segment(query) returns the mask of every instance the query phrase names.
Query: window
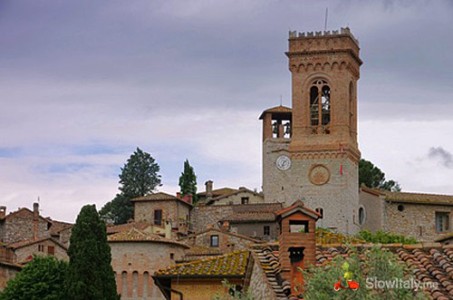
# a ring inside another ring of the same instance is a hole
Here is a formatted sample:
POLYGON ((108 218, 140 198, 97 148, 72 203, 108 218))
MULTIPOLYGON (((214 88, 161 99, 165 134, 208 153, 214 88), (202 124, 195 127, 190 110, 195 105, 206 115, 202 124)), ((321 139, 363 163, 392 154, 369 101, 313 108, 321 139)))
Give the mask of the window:
POLYGON ((264 234, 265 236, 269 236, 270 234, 270 226, 266 225, 265 227, 264 225, 263 231, 264 229, 264 234))
POLYGON ((249 197, 242 197, 241 200, 241 204, 249 204, 249 197))
MULTIPOLYGON (((311 126, 325 126, 329 125, 330 121, 330 88, 325 80, 317 80, 312 83, 310 90, 310 122, 311 126)), ((324 133, 329 133, 329 129, 325 128, 324 133)))
POLYGON ((55 255, 55 247, 53 246, 48 246, 48 254, 51 255, 55 255))
POLYGON ((40 245, 42 244, 38 245, 38 251, 40 252, 44 252, 44 245, 40 245))
POLYGON ((365 221, 365 209, 362 207, 360 207, 358 211, 358 220, 360 225, 363 225, 365 221))
POLYGON ((210 246, 213 247, 219 247, 219 236, 217 235, 211 235, 210 238, 210 246))
POLYGON ((323 208, 316 208, 315 211, 320 214, 320 218, 323 218, 323 208))
POLYGON ((174 260, 174 253, 170 253, 170 259, 173 260, 174 260))
POLYGON ((291 234, 292 233, 307 233, 309 232, 308 225, 308 221, 303 221, 295 220, 291 221, 290 219, 289 224, 291 234))
POLYGON ((402 212, 403 210, 404 212, 404 205, 398 205, 397 207, 398 211, 402 212))
POLYGON ((157 209, 155 210, 154 211, 154 224, 157 225, 162 225, 162 211, 161 209, 157 209))
POLYGON ((449 230, 449 213, 447 212, 436 212, 435 215, 436 231, 439 232, 445 232, 449 230))

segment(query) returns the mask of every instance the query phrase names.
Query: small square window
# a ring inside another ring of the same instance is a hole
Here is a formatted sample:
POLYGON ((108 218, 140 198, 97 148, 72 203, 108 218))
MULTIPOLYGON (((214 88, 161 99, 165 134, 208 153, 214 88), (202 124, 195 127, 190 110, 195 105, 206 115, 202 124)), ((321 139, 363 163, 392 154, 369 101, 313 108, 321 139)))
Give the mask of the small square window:
POLYGON ((170 259, 173 260, 174 260, 174 253, 170 253, 170 259))
POLYGON ((55 255, 55 247, 53 246, 48 246, 48 254, 51 255, 55 255))
POLYGON ((241 204, 249 204, 249 197, 242 197, 241 200, 241 204))
POLYGON ((211 235, 210 238, 210 246, 213 247, 219 247, 219 236, 217 235, 211 235))
POLYGON ((270 234, 270 226, 266 225, 263 229, 264 229, 264 234, 265 236, 269 236, 270 234))

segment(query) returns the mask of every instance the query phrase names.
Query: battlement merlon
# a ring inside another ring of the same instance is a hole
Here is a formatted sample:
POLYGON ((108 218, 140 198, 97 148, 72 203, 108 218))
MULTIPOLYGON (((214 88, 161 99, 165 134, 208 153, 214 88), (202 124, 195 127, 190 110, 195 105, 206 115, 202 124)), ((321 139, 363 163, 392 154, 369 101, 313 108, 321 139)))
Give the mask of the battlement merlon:
POLYGON ((289 51, 285 53, 290 58, 294 55, 302 55, 310 53, 317 53, 348 52, 352 54, 359 65, 363 64, 359 57, 359 42, 353 35, 351 31, 348 27, 346 27, 339 30, 329 31, 303 32, 291 31, 289 33, 289 51))
POLYGON ((289 39, 300 38, 304 38, 323 37, 329 37, 345 35, 350 36, 355 43, 359 46, 359 42, 354 36, 351 31, 349 27, 340 28, 340 30, 326 31, 305 32, 289 31, 289 39))

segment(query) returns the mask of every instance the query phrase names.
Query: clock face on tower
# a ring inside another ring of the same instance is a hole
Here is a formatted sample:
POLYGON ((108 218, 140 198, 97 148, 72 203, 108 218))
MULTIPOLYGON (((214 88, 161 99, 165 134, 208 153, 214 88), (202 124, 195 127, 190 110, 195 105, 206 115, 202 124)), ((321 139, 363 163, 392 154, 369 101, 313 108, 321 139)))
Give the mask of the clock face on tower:
POLYGON ((285 155, 282 155, 278 157, 276 161, 276 165, 279 170, 288 170, 291 166, 291 161, 289 157, 285 155))

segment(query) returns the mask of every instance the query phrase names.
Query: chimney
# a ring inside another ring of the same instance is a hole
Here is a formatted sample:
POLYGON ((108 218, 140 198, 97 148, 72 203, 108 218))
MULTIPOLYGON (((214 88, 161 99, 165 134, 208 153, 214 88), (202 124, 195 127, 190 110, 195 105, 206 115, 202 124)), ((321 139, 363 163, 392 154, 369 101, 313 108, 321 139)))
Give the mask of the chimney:
POLYGON ((37 202, 33 203, 33 239, 36 240, 38 239, 39 233, 39 203, 35 203, 37 202))
POLYGON ((6 215, 6 206, 0 206, 0 219, 3 219, 6 215))
POLYGON ((230 228, 230 225, 228 221, 223 221, 222 226, 222 230, 226 231, 228 232, 230 228))
POLYGON ((212 195, 213 187, 213 182, 212 180, 208 180, 205 184, 206 188, 206 198, 208 199, 212 198, 213 194, 212 195))
POLYGON ((176 196, 178 199, 183 199, 181 198, 181 194, 179 191, 178 193, 177 191, 176 196))

